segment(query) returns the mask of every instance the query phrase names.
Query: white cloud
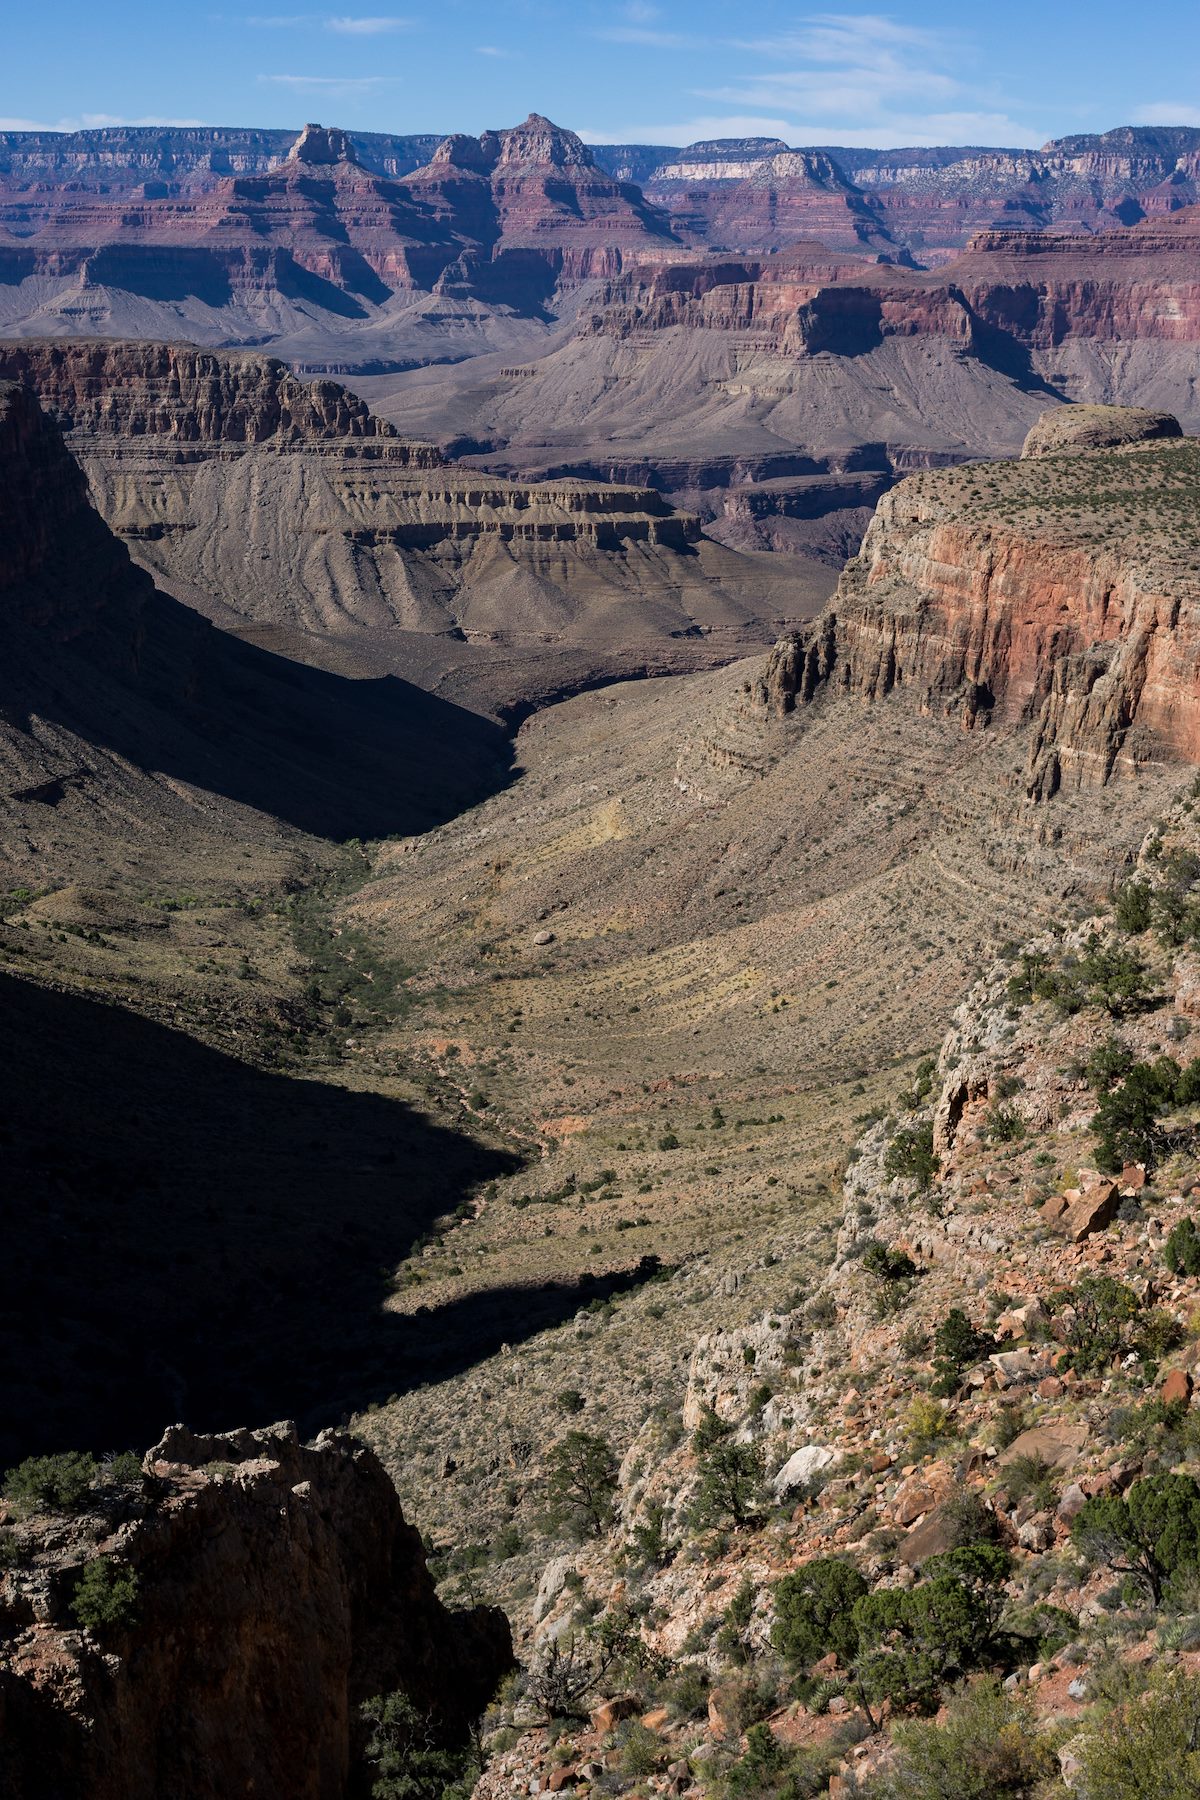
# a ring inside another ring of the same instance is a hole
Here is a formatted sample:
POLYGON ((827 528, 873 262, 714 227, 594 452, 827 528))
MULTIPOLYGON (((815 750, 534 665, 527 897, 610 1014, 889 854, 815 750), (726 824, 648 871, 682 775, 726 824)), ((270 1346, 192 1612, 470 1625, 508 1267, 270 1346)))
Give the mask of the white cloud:
POLYGON ((312 15, 252 15, 246 18, 245 22, 249 27, 270 29, 285 29, 297 27, 312 23, 312 15))
POLYGON ((1173 101, 1165 101, 1146 104, 1133 109, 1130 115, 1131 122, 1140 125, 1176 125, 1200 127, 1200 108, 1192 104, 1173 101))
POLYGON ((390 82, 395 78, 378 76, 364 77, 322 76, 291 74, 261 74, 256 78, 260 84, 281 86, 299 92, 326 93, 335 97, 369 93, 390 82))
POLYGON ((152 115, 135 117, 96 112, 89 112, 78 115, 60 118, 56 121, 38 121, 25 118, 0 116, 0 131, 25 132, 70 132, 108 127, 199 127, 208 122, 200 119, 152 115))
POLYGON ((375 36, 411 29, 413 20, 391 16, 335 16, 326 20, 326 28, 340 34, 356 36, 375 36))
POLYGON ((479 45, 475 47, 476 54, 494 59, 503 59, 508 60, 513 58, 513 52, 503 48, 491 45, 479 45))
POLYGON ((765 135, 781 137, 793 144, 837 142, 860 147, 967 142, 1035 146, 1048 135, 1011 113, 1009 99, 975 77, 975 53, 970 40, 958 31, 939 31, 911 24, 890 14, 821 12, 803 18, 790 28, 770 35, 700 38, 639 25, 614 27, 602 33, 607 39, 668 48, 702 48, 721 53, 722 85, 691 90, 694 99, 716 103, 714 111, 665 125, 623 127, 615 141, 690 142, 699 137, 765 135))

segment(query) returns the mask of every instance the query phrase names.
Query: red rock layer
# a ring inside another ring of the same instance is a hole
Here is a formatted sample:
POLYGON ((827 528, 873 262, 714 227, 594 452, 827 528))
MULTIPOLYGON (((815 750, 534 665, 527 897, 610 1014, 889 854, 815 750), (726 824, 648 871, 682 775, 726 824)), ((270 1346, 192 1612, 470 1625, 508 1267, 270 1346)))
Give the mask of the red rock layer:
POLYGON ((405 443, 390 424, 370 412, 365 403, 331 380, 301 381, 279 360, 255 354, 215 353, 184 345, 81 339, 0 344, 0 378, 20 381, 36 390, 43 407, 65 429, 78 434, 129 439, 152 437, 184 444, 292 444, 328 440, 359 445, 363 454, 422 468, 436 468, 443 461, 434 446, 405 443))
POLYGON ((783 714, 811 703, 832 687, 871 703, 905 690, 918 710, 960 717, 964 728, 1022 725, 1031 728, 1028 779, 1030 797, 1045 797, 1061 786, 1090 787, 1148 761, 1200 762, 1200 587, 1186 576, 1172 577, 1121 552, 1032 535, 996 522, 965 522, 939 499, 937 476, 904 483, 881 500, 858 557, 848 564, 831 607, 812 626, 778 644, 759 683, 758 699, 767 710, 783 714))

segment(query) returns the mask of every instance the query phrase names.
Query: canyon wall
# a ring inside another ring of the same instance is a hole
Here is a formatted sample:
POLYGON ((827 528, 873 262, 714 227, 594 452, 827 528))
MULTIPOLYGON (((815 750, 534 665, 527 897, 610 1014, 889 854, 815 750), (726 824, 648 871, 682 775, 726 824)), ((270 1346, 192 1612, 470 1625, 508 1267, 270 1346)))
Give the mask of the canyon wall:
POLYGON ((1073 408, 1049 417, 1060 433, 1050 455, 1044 453, 1045 428, 1034 434, 1030 461, 913 476, 882 499, 857 557, 848 564, 831 607, 812 626, 779 643, 759 681, 756 700, 768 712, 783 714, 814 704, 831 688, 872 704, 896 690, 907 692, 918 712, 956 718, 966 730, 1022 727, 1028 731, 1027 791, 1031 798, 1097 785, 1150 764, 1200 762, 1200 572, 1188 534, 1200 467, 1194 441, 1165 438, 1162 422, 1151 414, 1137 443, 1127 414, 1118 417, 1111 446, 1098 448, 1100 408, 1081 408, 1085 449, 1073 446, 1063 426, 1073 408), (1107 505, 1124 495, 1132 497, 1131 509, 1100 533, 1089 528, 1107 505))

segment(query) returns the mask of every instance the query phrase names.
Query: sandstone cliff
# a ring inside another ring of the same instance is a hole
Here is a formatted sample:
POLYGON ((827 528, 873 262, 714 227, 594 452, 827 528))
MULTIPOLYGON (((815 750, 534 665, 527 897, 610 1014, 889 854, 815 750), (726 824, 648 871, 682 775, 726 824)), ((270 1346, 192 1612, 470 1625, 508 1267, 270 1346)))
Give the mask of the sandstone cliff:
POLYGON ((29 383, 65 428, 104 520, 162 586, 222 625, 261 632, 287 654, 359 673, 393 671, 432 685, 451 667, 465 665, 470 694, 491 709, 591 678, 611 655, 608 668, 693 667, 774 638, 778 620, 807 616, 787 606, 788 583, 702 536, 696 516, 673 508, 654 488, 560 479, 534 485, 445 462, 433 446, 412 444, 333 381, 302 383, 274 358, 165 345, 77 340, 0 346, 0 371, 29 383), (503 652, 494 677, 487 660, 503 652))
POLYGON ((48 1517, 17 1523, 16 1562, 0 1583, 0 1787, 15 1800, 159 1800, 170 1793, 206 1800, 247 1792, 298 1800, 343 1800, 360 1765, 363 1741, 357 1708, 370 1696, 402 1689, 447 1739, 461 1738, 512 1659, 507 1621, 495 1609, 449 1614, 436 1598, 417 1531, 404 1520, 395 1490, 372 1451, 331 1431, 306 1448, 287 1424, 202 1438, 177 1425, 146 1455, 142 1482, 95 1495, 95 1510, 74 1521, 48 1517), (99 1557, 137 1578, 136 1613, 128 1623, 80 1631, 70 1609, 77 1584, 99 1557))

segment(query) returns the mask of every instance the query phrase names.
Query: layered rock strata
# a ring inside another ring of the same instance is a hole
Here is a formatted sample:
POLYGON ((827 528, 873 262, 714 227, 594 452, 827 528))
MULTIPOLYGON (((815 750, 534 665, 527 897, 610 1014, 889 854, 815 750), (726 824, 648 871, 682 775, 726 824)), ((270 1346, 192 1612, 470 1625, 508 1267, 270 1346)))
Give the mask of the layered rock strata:
MULTIPOLYGON (((1165 438, 1162 420, 1149 414, 1138 442, 1127 409, 1117 409, 1111 449, 1070 450, 1014 465, 978 466, 910 478, 881 501, 858 556, 848 564, 831 607, 812 626, 780 642, 757 685, 758 703, 769 712, 785 713, 812 705, 833 687, 869 705, 896 690, 909 692, 918 711, 959 718, 965 729, 1022 726, 1028 729, 1027 791, 1031 798, 1102 783, 1150 764, 1200 761, 1200 564, 1194 526, 1200 463, 1195 441, 1165 438)), ((1089 408, 1081 426, 1091 442, 1100 435, 1100 408, 1089 408)), ((1036 432, 1034 449, 1055 427, 1066 438, 1056 413, 1036 432)))

